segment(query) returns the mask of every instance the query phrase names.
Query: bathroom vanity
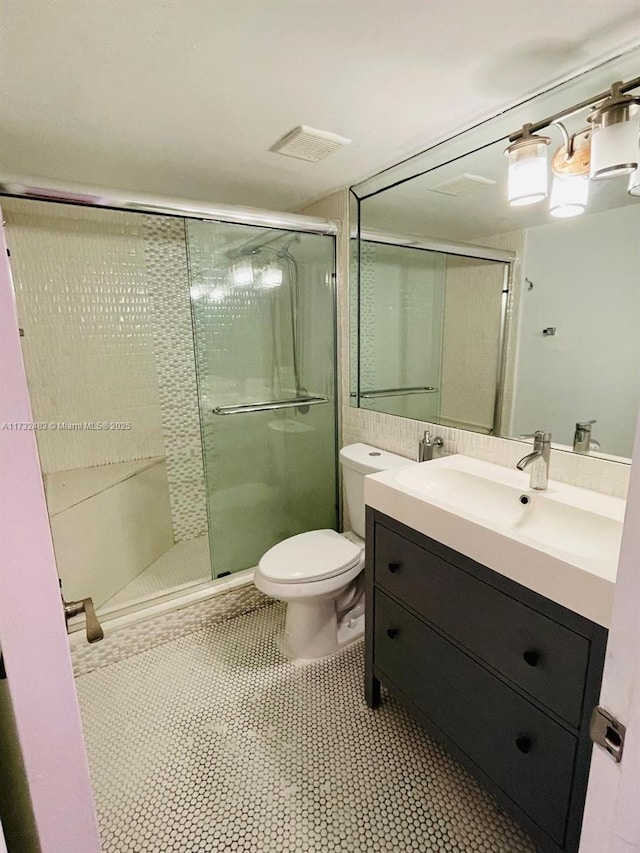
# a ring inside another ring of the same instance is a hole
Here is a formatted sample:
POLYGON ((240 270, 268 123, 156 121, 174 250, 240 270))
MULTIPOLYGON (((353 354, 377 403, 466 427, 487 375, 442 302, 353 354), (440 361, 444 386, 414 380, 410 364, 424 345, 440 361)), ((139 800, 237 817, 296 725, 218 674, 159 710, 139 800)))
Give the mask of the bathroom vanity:
MULTIPOLYGON (((381 511, 393 477, 376 475, 367 489, 367 514, 367 555, 366 700, 372 708, 380 702, 380 685, 390 691, 487 789, 545 851, 577 851, 592 748, 589 733, 590 715, 598 702, 607 635, 606 627, 490 567, 381 511)), ((431 520, 449 536, 446 524, 437 525, 446 510, 437 506, 438 490, 434 486, 433 504, 397 483, 395 498, 389 505, 403 509, 401 490, 407 501, 421 501, 420 524, 428 530, 431 520)), ((560 559, 539 551, 540 575, 544 582, 547 561, 556 559, 558 597, 567 586, 560 559)), ((450 512, 462 528, 471 552, 476 546, 473 527, 479 532, 485 526, 450 512)), ((509 559, 514 541, 493 530, 509 559)), ((545 500, 524 489, 522 496, 540 504, 545 500)), ((531 567, 522 551, 522 563, 529 572, 531 567)), ((425 471, 433 462, 415 467, 425 471)), ((535 558, 536 550, 525 546, 535 558)))

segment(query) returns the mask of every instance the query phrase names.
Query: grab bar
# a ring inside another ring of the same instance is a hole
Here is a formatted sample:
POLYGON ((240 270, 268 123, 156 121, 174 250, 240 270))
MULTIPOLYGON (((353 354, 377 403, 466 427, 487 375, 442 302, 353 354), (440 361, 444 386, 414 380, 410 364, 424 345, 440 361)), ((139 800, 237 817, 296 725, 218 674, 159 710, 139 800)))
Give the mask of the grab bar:
MULTIPOLYGON (((440 389, 430 386, 416 386, 414 387, 400 388, 382 389, 363 392, 359 395, 361 399, 367 399, 381 397, 408 395, 427 393, 435 393, 440 389)), ((358 394, 352 393, 350 397, 356 397, 358 394)))
POLYGON ((315 405, 329 402, 329 398, 321 396, 300 396, 295 398, 282 400, 270 401, 236 405, 218 406, 212 410, 214 415, 230 415, 273 410, 315 405))

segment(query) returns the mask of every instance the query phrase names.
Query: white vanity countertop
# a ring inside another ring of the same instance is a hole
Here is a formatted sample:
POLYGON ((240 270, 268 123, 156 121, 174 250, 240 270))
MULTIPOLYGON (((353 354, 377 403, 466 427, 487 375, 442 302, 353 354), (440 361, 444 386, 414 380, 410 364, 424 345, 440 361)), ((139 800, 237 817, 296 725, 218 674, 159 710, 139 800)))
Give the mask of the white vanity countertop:
POLYGON ((370 475, 365 478, 365 504, 459 552, 553 601, 605 627, 609 627, 617 570, 621 535, 626 503, 623 499, 549 480, 548 490, 540 491, 529 489, 529 474, 460 455, 453 455, 427 462, 370 475))

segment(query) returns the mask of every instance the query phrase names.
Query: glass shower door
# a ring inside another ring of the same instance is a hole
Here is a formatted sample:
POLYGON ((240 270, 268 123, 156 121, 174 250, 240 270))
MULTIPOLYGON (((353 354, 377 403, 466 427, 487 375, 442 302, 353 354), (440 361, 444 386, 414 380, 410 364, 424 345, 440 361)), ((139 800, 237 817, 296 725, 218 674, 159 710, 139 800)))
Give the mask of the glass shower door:
POLYGON ((335 528, 337 523, 336 472, 334 237, 209 221, 187 220, 186 226, 201 424, 205 465, 211 557, 214 578, 254 566, 267 549, 293 534, 324 527, 335 528))

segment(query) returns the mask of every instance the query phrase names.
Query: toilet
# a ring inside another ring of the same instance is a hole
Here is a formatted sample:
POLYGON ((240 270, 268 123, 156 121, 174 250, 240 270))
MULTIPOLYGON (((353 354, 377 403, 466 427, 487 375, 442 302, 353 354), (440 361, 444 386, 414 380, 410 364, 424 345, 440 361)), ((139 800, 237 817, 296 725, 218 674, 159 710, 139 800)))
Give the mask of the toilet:
POLYGON ((257 588, 267 595, 287 604, 284 633, 280 640, 281 651, 291 660, 313 660, 330 655, 361 636, 364 630, 364 547, 365 525, 364 477, 369 474, 414 463, 410 460, 365 444, 359 443, 346 446, 338 453, 343 472, 346 501, 353 531, 340 534, 330 529, 315 530, 296 535, 277 544, 264 554, 255 573, 254 582, 257 588))

